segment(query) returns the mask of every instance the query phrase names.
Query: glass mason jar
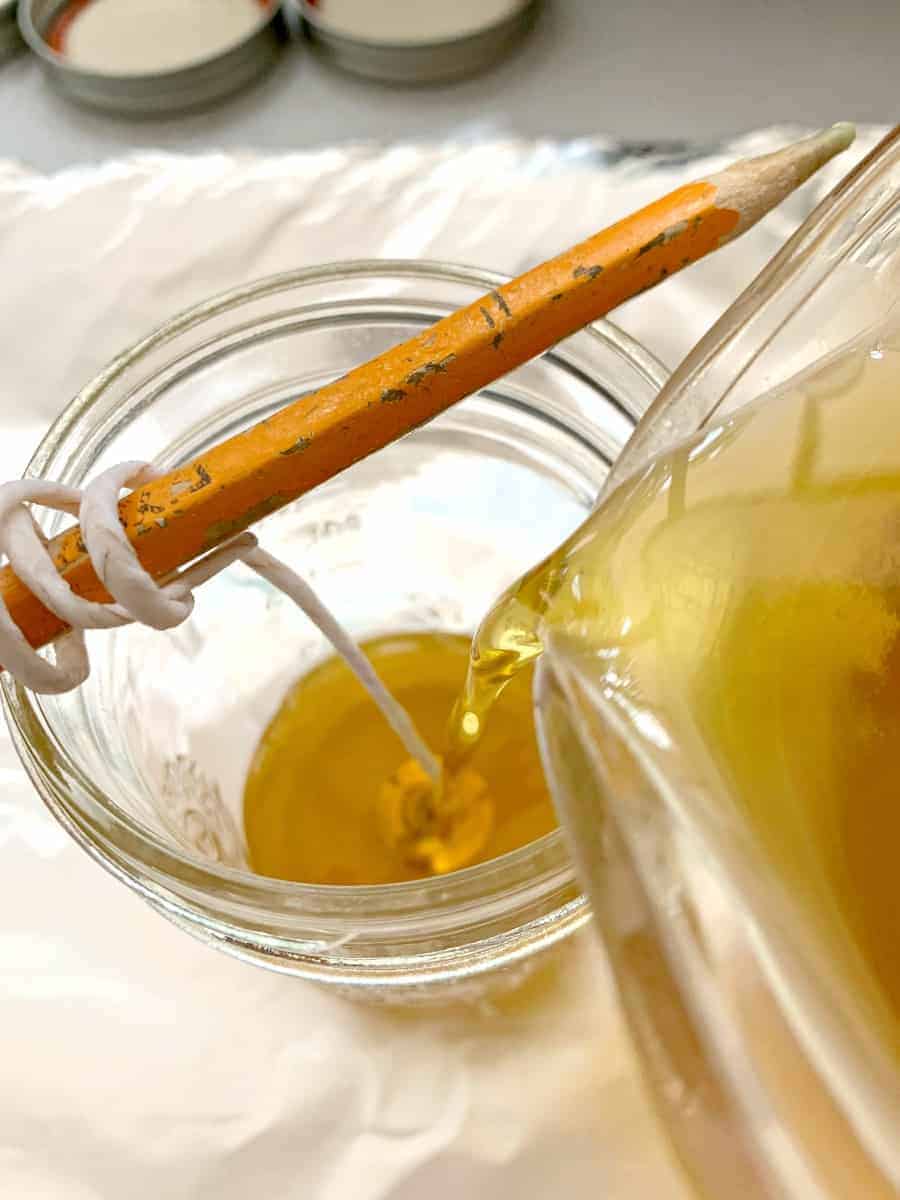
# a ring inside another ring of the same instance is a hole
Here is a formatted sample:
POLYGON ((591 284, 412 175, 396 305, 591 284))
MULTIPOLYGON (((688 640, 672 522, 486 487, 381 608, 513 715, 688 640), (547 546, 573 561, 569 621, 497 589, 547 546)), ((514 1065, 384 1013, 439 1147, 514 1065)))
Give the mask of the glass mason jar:
MULTIPOLYGON (((701 1193, 710 1197, 884 1200, 900 1194, 900 1069, 884 1013, 865 989, 850 987, 837 955, 757 838, 745 808, 730 802, 727 784, 712 781, 701 740, 673 737, 640 706, 617 705, 602 659, 584 647, 549 636, 536 681, 545 767, 612 965, 623 1006, 674 1147, 701 1193)), ((900 133, 893 134, 862 162, 820 206, 672 376, 615 466, 607 489, 627 480, 668 449, 863 338, 877 360, 879 340, 889 327, 895 346, 900 280, 900 133)), ((830 467, 820 463, 815 444, 805 467, 816 479, 843 478, 834 447, 830 467)), ((673 481, 680 518, 690 507, 673 481)), ((766 463, 767 447, 759 443, 759 465, 766 463)))
MULTIPOLYGON (((444 993, 507 972, 564 939, 586 920, 587 911, 559 832, 494 861, 424 882, 371 887, 311 886, 256 876, 247 868, 241 822, 242 783, 254 746, 290 683, 330 649, 292 604, 237 565, 200 590, 188 623, 166 634, 139 628, 88 634, 93 674, 78 691, 61 697, 36 697, 4 677, 1 687, 13 737, 29 774, 54 815, 94 858, 185 930, 246 960, 377 998, 444 993)), ((261 543, 302 571, 355 636, 427 627, 469 633, 500 590, 565 537, 595 504, 611 464, 665 379, 663 367, 626 335, 607 323, 587 329, 262 523, 261 543)), ((485 273, 425 263, 347 263, 275 276, 231 292, 182 314, 116 359, 69 405, 39 446, 27 473, 79 486, 116 461, 139 458, 169 469, 483 295, 501 280, 485 273)), ((45 514, 43 529, 52 537, 66 519, 45 514)))

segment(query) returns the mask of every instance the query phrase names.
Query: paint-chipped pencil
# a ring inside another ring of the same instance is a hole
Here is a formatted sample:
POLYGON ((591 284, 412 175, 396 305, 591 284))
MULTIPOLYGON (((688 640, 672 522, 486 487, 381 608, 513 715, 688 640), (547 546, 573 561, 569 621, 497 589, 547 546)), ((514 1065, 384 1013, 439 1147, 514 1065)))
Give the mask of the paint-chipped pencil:
MULTIPOLYGON (((744 161, 706 179, 688 184, 503 286, 338 380, 290 404, 279 413, 207 451, 201 457, 126 496, 120 503, 121 520, 145 568, 158 578, 167 575, 474 392, 742 233, 854 140, 852 126, 839 125, 766 156, 744 161)), ((65 626, 6 567, 0 573, 0 596, 31 644, 38 648, 64 632, 65 626)), ((58 568, 75 593, 98 601, 109 601, 90 563, 76 526, 55 537, 51 549, 58 568)))

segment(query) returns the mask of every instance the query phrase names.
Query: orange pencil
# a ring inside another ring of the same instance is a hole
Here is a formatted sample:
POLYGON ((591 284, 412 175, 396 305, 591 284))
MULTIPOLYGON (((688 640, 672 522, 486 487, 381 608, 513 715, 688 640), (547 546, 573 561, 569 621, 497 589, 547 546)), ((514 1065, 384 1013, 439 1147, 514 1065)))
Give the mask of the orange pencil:
MULTIPOLYGON (((555 343, 742 233, 853 140, 853 128, 839 125, 768 156, 741 162, 705 180, 688 184, 456 312, 410 340, 206 452, 194 461, 131 493, 120 502, 120 517, 144 567, 157 578, 165 576, 550 347, 555 343)), ((0 597, 33 647, 40 647, 67 628, 6 567, 0 573, 0 597)), ((94 573, 76 525, 55 538, 50 548, 59 571, 77 594, 100 602, 110 599, 94 573)))

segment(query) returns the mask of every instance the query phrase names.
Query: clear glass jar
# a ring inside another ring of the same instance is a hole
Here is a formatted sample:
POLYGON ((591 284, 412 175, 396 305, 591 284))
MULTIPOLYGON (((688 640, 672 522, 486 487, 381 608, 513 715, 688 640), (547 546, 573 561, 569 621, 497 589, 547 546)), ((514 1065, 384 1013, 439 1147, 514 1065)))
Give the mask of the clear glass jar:
MULTIPOLYGON (((704 768, 703 746, 669 734, 638 705, 626 717, 612 702, 602 659, 551 636, 536 679, 545 765, 612 966, 625 1013, 674 1148, 704 1197, 888 1200, 900 1193, 900 1070, 882 1012, 861 987, 850 987, 845 967, 762 846, 747 818, 704 768)), ((863 161, 820 206, 675 372, 616 464, 608 487, 626 480, 663 452, 865 336, 874 346, 888 321, 895 330, 900 290, 900 133, 895 132, 863 161)), ((808 469, 821 469, 814 453, 808 469)))
MULTIPOLYGON (((380 999, 464 988, 554 946, 586 921, 587 910, 558 832, 493 862, 420 883, 372 887, 308 886, 255 876, 246 868, 240 814, 243 775, 255 743, 289 683, 329 650, 297 610, 239 565, 200 590, 192 620, 167 634, 137 628, 88 635, 93 668, 89 682, 70 696, 36 698, 4 677, 3 698, 15 742, 29 774, 55 816, 94 858, 185 930, 244 959, 380 999)), ((259 531, 263 544, 301 569, 355 635, 428 627, 470 632, 497 593, 567 535, 593 506, 616 455, 666 377, 663 368, 624 333, 605 323, 584 331, 264 522, 259 531)), ((141 457, 168 469, 413 334, 497 285, 499 277, 446 265, 380 262, 344 264, 272 277, 228 293, 181 315, 115 360, 65 410, 34 455, 28 473, 79 486, 114 462, 141 457)), ((48 515, 43 528, 52 537, 65 521, 48 515)))

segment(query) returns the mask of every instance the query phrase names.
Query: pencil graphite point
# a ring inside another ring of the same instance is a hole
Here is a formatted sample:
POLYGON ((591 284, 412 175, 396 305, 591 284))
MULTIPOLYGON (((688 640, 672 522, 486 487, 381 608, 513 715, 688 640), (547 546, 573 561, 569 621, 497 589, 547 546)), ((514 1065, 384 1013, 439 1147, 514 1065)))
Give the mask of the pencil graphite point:
POLYGON ((849 122, 838 122, 818 135, 823 141, 828 142, 834 146, 833 153, 838 153, 847 148, 852 144, 856 136, 856 130, 855 125, 849 122))

